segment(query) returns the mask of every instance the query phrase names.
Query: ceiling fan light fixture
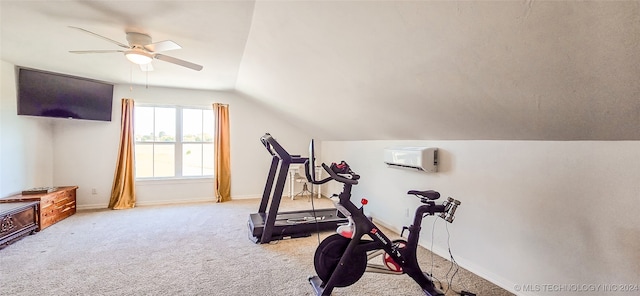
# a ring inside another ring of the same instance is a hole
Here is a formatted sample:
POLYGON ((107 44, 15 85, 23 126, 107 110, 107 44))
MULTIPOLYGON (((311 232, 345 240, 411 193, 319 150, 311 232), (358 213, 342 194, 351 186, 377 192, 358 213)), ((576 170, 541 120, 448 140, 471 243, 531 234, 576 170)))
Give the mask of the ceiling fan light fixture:
POLYGON ((125 55, 128 60, 134 63, 139 65, 143 65, 147 64, 151 62, 153 58, 151 54, 144 51, 134 50, 130 50, 125 52, 125 55))

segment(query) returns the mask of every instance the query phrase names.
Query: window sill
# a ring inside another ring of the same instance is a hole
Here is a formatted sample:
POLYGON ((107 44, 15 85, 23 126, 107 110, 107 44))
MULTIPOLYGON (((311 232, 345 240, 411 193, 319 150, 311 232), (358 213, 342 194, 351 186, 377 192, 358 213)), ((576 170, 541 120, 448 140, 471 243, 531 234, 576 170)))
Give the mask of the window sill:
POLYGON ((181 177, 179 178, 166 178, 144 179, 136 179, 135 182, 137 186, 154 185, 161 184, 165 185, 168 184, 184 184, 207 183, 213 183, 214 179, 213 177, 181 177))

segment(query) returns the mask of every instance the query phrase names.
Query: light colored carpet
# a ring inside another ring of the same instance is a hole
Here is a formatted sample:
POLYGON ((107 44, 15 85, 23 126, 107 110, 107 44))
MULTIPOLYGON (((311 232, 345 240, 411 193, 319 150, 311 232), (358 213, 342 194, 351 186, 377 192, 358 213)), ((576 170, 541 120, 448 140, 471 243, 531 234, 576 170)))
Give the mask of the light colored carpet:
MULTIPOLYGON (((140 207, 129 210, 82 211, 36 234, 24 238, 0 251, 0 295, 314 295, 307 277, 314 274, 313 255, 318 242, 317 236, 280 241, 258 246, 248 239, 247 219, 250 213, 257 212, 259 200, 241 200, 218 204, 211 203, 140 207)), ((359 282, 349 287, 335 289, 332 295, 422 295, 417 285, 406 275, 398 276, 366 273, 359 282)), ((513 295, 506 291, 460 268, 453 282, 454 290, 464 289, 480 295, 513 295)), ((444 276, 451 266, 449 262, 436 257, 434 272, 447 286, 444 276)), ((310 204, 305 197, 295 201, 283 200, 282 210, 309 208, 310 204)), ((431 255, 426 249, 420 249, 418 253, 422 269, 431 269, 431 255)), ((316 207, 327 207, 332 204, 326 199, 317 200, 316 207)), ((319 234, 323 238, 333 233, 329 231, 319 234)), ((397 234, 385 232, 388 236, 397 238, 397 234)), ((446 295, 458 295, 450 290, 446 295)))

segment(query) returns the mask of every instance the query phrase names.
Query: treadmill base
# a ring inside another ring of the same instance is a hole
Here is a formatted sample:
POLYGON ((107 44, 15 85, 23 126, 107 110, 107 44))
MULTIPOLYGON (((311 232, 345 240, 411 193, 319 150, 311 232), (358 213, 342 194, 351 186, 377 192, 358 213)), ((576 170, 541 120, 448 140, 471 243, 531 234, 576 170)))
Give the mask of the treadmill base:
POLYGON ((311 210, 287 212, 278 213, 269 238, 263 238, 266 214, 262 213, 251 213, 248 221, 249 237, 254 243, 266 243, 272 240, 278 240, 291 238, 306 237, 311 235, 311 233, 328 230, 335 230, 340 224, 347 223, 347 219, 337 216, 337 209, 319 209, 314 212, 311 210))

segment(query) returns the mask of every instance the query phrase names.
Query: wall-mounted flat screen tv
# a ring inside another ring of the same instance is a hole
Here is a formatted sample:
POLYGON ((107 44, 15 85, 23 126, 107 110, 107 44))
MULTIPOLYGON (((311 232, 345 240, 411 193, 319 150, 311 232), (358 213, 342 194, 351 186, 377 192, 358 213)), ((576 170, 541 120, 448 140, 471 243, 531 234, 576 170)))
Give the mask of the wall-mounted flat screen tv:
POLYGON ((113 84, 90 79, 16 66, 18 115, 25 115, 103 121, 112 121, 113 84))

